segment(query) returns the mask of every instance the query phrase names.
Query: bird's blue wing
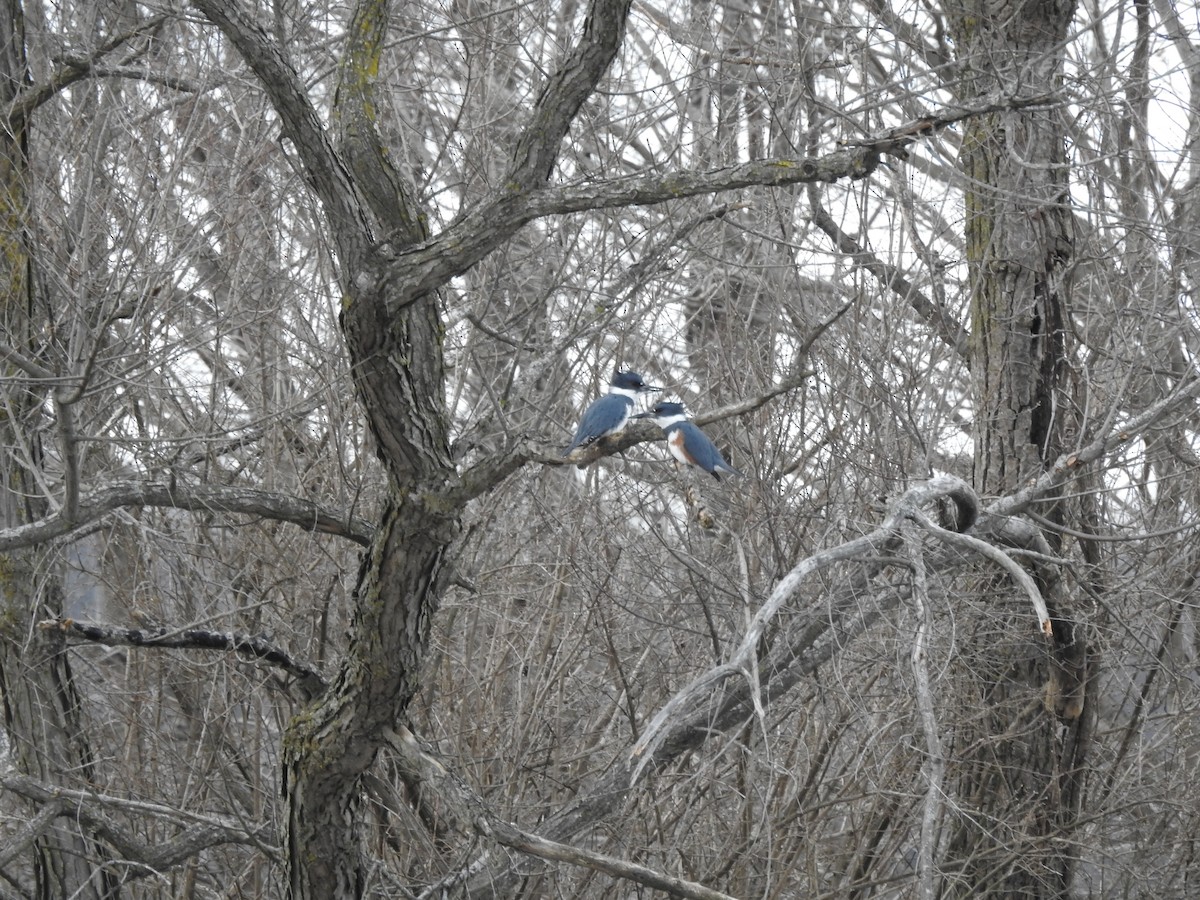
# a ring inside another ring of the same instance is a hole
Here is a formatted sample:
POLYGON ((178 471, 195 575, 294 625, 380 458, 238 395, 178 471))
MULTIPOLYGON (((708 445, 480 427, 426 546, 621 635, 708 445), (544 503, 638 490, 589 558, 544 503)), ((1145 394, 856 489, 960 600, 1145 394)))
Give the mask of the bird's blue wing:
POLYGON ((627 421, 632 404, 628 398, 610 394, 597 399, 588 406, 580 420, 574 438, 562 455, 567 455, 578 447, 585 447, 605 436, 621 429, 627 421))
POLYGON ((679 427, 683 432, 687 450, 696 465, 719 480, 718 469, 740 476, 744 476, 742 472, 733 467, 725 460, 716 446, 697 426, 690 422, 680 423, 679 427))

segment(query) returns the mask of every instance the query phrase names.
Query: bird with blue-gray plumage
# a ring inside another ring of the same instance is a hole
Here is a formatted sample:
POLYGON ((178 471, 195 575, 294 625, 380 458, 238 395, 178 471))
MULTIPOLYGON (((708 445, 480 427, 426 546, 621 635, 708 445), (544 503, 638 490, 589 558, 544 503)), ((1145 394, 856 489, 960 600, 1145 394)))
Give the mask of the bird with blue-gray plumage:
POLYGON ((661 391, 661 388, 647 385, 640 374, 630 371, 617 371, 612 378, 608 393, 592 402, 587 408, 581 418, 572 441, 562 453, 563 458, 569 456, 578 449, 586 449, 598 441, 620 433, 627 425, 632 413, 636 397, 641 393, 661 391))
POLYGON ((649 411, 638 415, 633 418, 651 418, 663 429, 670 453, 676 460, 686 465, 695 466, 710 474, 717 480, 721 481, 719 471, 744 477, 743 473, 729 464, 712 441, 689 418, 686 408, 682 402, 660 401, 649 411))

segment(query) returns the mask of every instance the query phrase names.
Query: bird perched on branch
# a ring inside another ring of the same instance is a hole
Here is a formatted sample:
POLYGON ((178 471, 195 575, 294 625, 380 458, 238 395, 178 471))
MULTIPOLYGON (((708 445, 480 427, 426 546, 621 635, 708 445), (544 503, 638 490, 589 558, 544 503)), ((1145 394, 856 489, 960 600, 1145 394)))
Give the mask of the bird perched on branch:
POLYGON ((641 393, 661 391, 661 388, 647 385, 640 374, 630 371, 617 371, 614 375, 607 394, 595 400, 588 406, 580 420, 574 438, 562 454, 563 458, 569 456, 577 449, 585 449, 601 439, 620 433, 626 426, 630 418, 637 395, 641 393))
POLYGON ((694 424, 690 421, 684 404, 679 402, 661 401, 650 410, 633 418, 651 418, 663 429, 671 455, 681 463, 697 467, 710 474, 720 482, 720 471, 744 477, 744 473, 733 467, 726 461, 711 440, 694 424))

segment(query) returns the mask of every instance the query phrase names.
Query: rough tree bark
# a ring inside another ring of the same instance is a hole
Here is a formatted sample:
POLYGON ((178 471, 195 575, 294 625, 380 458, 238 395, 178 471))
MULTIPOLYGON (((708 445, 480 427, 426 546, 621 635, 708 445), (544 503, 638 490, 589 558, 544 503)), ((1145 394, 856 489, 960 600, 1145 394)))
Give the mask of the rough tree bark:
MULTIPOLYGON (((975 486, 984 495, 1007 495, 1043 473, 1061 453, 1072 430, 1064 392, 1067 274, 1072 244, 1063 120, 1058 108, 999 111, 974 119, 965 127, 961 163, 965 175, 966 241, 971 291, 971 369, 975 407, 975 486)), ((1082 720, 1078 703, 1037 698, 1057 678, 1054 662, 1040 657, 1031 637, 998 608, 996 617, 980 625, 967 653, 968 689, 988 712, 962 729, 955 742, 971 751, 963 760, 959 796, 978 813, 984 827, 965 818, 953 833, 946 862, 972 896, 1060 897, 1070 888, 1072 854, 1064 840, 1073 828, 1076 784, 1072 774, 1082 720)), ((958 60, 961 98, 969 102, 981 96, 1052 96, 1060 85, 1063 43, 1074 11, 1071 0, 970 0, 949 7, 958 60)), ((1079 656, 1061 599, 1053 610, 1055 639, 1063 658, 1079 656)), ((1062 520, 1061 504, 1053 502, 1038 510, 1045 517, 1062 520)), ((1055 584, 1041 584, 1049 600, 1056 598, 1055 584)))
MULTIPOLYGON (((0 108, 10 111, 0 130, 0 340, 6 349, 6 369, 31 377, 29 388, 7 388, 0 418, 0 440, 4 451, 0 466, 0 529, 16 527, 45 515, 47 505, 41 488, 30 476, 30 465, 42 462, 44 451, 39 438, 45 425, 44 412, 50 384, 37 381, 55 370, 54 360, 45 359, 53 321, 35 278, 28 236, 28 117, 22 105, 11 103, 28 84, 23 9, 19 0, 6 0, 0 8, 0 108)), ((93 780, 95 760, 81 717, 80 700, 61 634, 44 633, 32 627, 36 617, 61 613, 62 593, 57 561, 36 547, 0 554, 0 694, 12 755, 20 771, 46 784, 82 786, 93 780)), ((107 867, 108 853, 87 827, 62 816, 47 821, 34 852, 34 897, 114 898, 120 894, 117 873, 107 867)), ((61 394, 56 394, 61 420, 69 417, 61 394)), ((69 497, 64 500, 64 511, 72 509, 69 497)), ((68 473, 67 490, 74 488, 68 473)))
POLYGON ((324 127, 284 53, 255 19, 235 0, 193 0, 194 5, 225 33, 268 94, 311 187, 323 206, 337 257, 343 297, 342 325, 359 396, 388 476, 386 509, 359 572, 348 654, 326 693, 293 721, 285 740, 283 782, 289 806, 287 849, 292 897, 359 897, 366 881, 357 818, 359 782, 414 696, 430 627, 447 575, 445 562, 466 504, 532 458, 523 442, 458 473, 447 446, 448 416, 444 398, 443 356, 436 290, 507 240, 515 229, 539 216, 668 200, 755 184, 767 186, 866 177, 879 164, 881 153, 895 152, 913 138, 907 133, 816 159, 752 162, 709 173, 684 172, 557 186, 547 186, 563 137, 618 51, 629 9, 629 0, 592 0, 575 47, 547 80, 512 148, 507 171, 494 190, 434 238, 426 235, 424 215, 393 168, 377 133, 373 97, 389 15, 388 0, 360 0, 346 34, 333 119, 336 143, 324 127))
MULTIPOLYGON (((472 492, 455 489, 456 472, 449 450, 442 336, 435 289, 448 275, 426 281, 397 254, 426 240, 425 217, 391 164, 377 133, 373 95, 390 14, 388 0, 364 0, 357 5, 347 34, 334 113, 337 148, 326 133, 279 47, 247 12, 229 0, 196 0, 195 5, 220 27, 258 77, 281 116, 285 135, 295 144, 311 186, 323 204, 335 245, 344 295, 342 323, 359 396, 388 476, 386 508, 358 575, 348 653, 328 692, 293 722, 285 739, 284 788, 289 806, 287 847, 291 896, 325 899, 362 896, 366 874, 358 826, 359 783, 392 727, 402 722, 416 687, 431 625, 447 576, 446 553, 458 533, 459 517, 472 492)), ((548 82, 514 151, 503 191, 463 221, 467 247, 460 243, 450 265, 464 271, 504 238, 487 206, 510 206, 546 182, 569 124, 614 57, 624 29, 628 2, 595 3, 576 49, 548 82)))

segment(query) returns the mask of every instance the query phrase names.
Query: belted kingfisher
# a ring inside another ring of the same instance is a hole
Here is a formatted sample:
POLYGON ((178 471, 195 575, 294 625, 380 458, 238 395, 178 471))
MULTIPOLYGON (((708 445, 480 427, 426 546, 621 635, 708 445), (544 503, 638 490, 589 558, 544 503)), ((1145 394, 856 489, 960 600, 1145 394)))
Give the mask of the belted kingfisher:
POLYGON ((621 432, 629 421, 636 397, 639 393, 661 391, 661 388, 647 385, 639 373, 618 371, 614 375, 607 394, 593 401, 587 408, 581 418, 574 437, 569 446, 563 451, 562 456, 567 457, 578 448, 586 448, 601 439, 621 432))
POLYGON ((721 480, 718 470, 744 477, 743 473, 727 463, 715 445, 696 425, 689 421, 684 404, 679 402, 660 401, 650 411, 640 414, 634 418, 652 418, 663 429, 671 455, 682 464, 696 466, 709 473, 717 480, 721 480))

